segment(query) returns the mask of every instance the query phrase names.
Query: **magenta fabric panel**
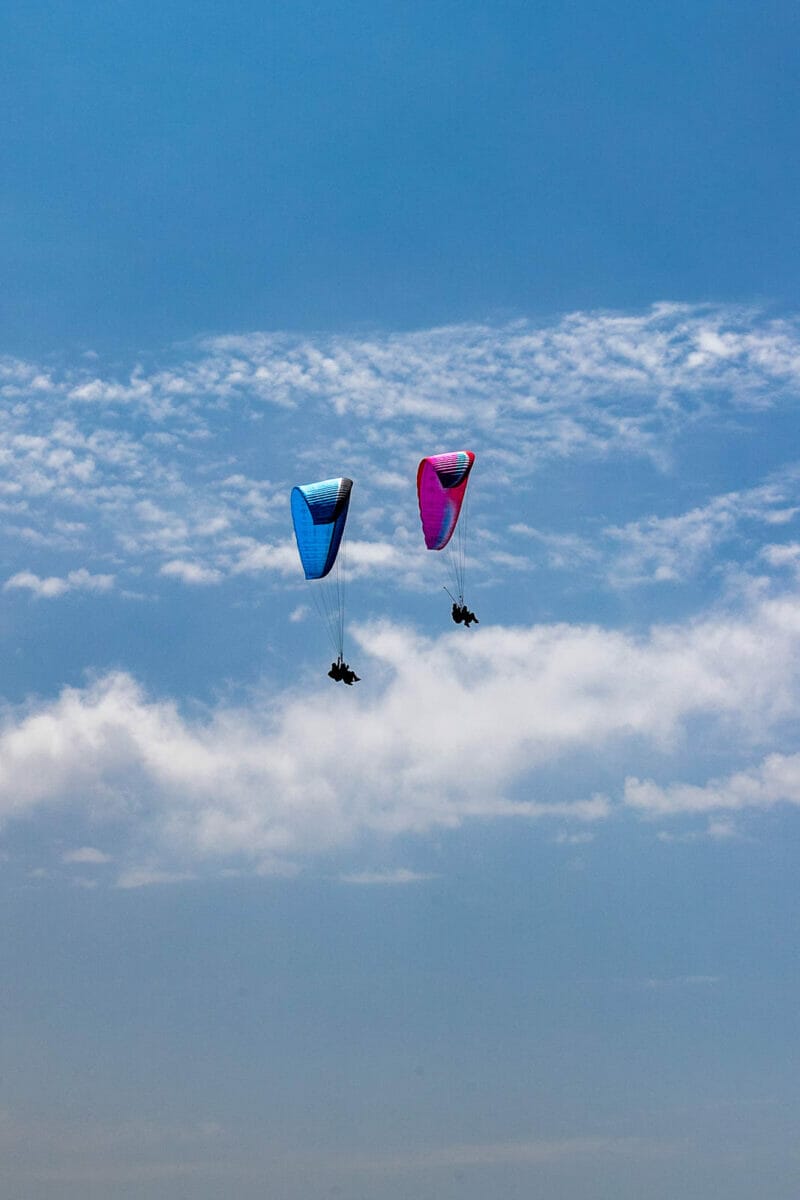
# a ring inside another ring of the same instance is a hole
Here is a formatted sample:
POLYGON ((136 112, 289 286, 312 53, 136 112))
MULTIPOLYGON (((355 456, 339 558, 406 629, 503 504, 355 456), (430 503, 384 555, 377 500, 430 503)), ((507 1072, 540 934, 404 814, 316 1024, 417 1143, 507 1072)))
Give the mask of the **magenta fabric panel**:
POLYGON ((450 540, 457 523, 475 456, 471 451, 458 451, 427 457, 420 462, 417 479, 420 514, 427 548, 437 550, 444 548, 450 540))

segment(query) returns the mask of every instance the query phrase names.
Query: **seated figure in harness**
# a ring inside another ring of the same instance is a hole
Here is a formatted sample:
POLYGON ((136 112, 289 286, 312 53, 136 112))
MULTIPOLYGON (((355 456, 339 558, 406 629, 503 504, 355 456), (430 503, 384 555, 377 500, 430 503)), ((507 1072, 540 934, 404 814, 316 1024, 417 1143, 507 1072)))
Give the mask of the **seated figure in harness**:
POLYGON ((355 682, 360 681, 360 677, 357 676, 343 660, 341 655, 332 663, 328 674, 333 680, 343 682, 350 686, 355 682))
POLYGON ((466 605, 458 603, 454 601, 451 612, 452 618, 455 623, 459 624, 463 623, 468 629, 471 623, 479 623, 478 619, 474 613, 468 609, 466 605))

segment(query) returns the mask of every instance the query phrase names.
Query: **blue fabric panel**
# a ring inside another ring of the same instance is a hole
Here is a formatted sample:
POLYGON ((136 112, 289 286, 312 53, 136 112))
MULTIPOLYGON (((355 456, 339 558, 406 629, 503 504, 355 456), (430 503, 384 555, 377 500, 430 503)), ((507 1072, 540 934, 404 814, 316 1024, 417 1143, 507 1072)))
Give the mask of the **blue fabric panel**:
POLYGON ((298 550, 306 579, 320 579, 326 576, 334 565, 346 522, 353 480, 343 477, 295 487, 291 494, 291 511, 298 550))

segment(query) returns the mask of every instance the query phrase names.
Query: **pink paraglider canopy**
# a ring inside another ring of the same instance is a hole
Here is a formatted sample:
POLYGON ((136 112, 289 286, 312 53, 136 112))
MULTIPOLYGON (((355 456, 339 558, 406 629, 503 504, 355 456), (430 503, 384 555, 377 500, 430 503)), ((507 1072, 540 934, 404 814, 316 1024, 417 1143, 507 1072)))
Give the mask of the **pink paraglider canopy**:
POLYGON ((427 549, 441 550, 448 544, 457 524, 475 454, 467 450, 436 455, 424 458, 419 464, 417 482, 420 514, 427 549))

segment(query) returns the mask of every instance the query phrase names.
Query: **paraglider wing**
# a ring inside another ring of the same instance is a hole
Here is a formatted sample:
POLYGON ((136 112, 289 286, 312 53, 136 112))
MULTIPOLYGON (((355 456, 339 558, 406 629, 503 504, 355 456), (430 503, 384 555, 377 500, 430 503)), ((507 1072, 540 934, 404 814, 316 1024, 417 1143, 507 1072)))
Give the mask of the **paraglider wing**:
POLYGON ((420 515, 427 549, 440 550, 447 545, 455 529, 461 509, 469 476, 475 457, 471 451, 459 451, 424 458, 419 464, 417 482, 420 515))
POLYGON ((294 487, 291 494, 291 507, 294 530, 300 557, 306 579, 322 579, 329 573, 335 562, 347 518, 352 482, 351 478, 342 477, 294 487))

